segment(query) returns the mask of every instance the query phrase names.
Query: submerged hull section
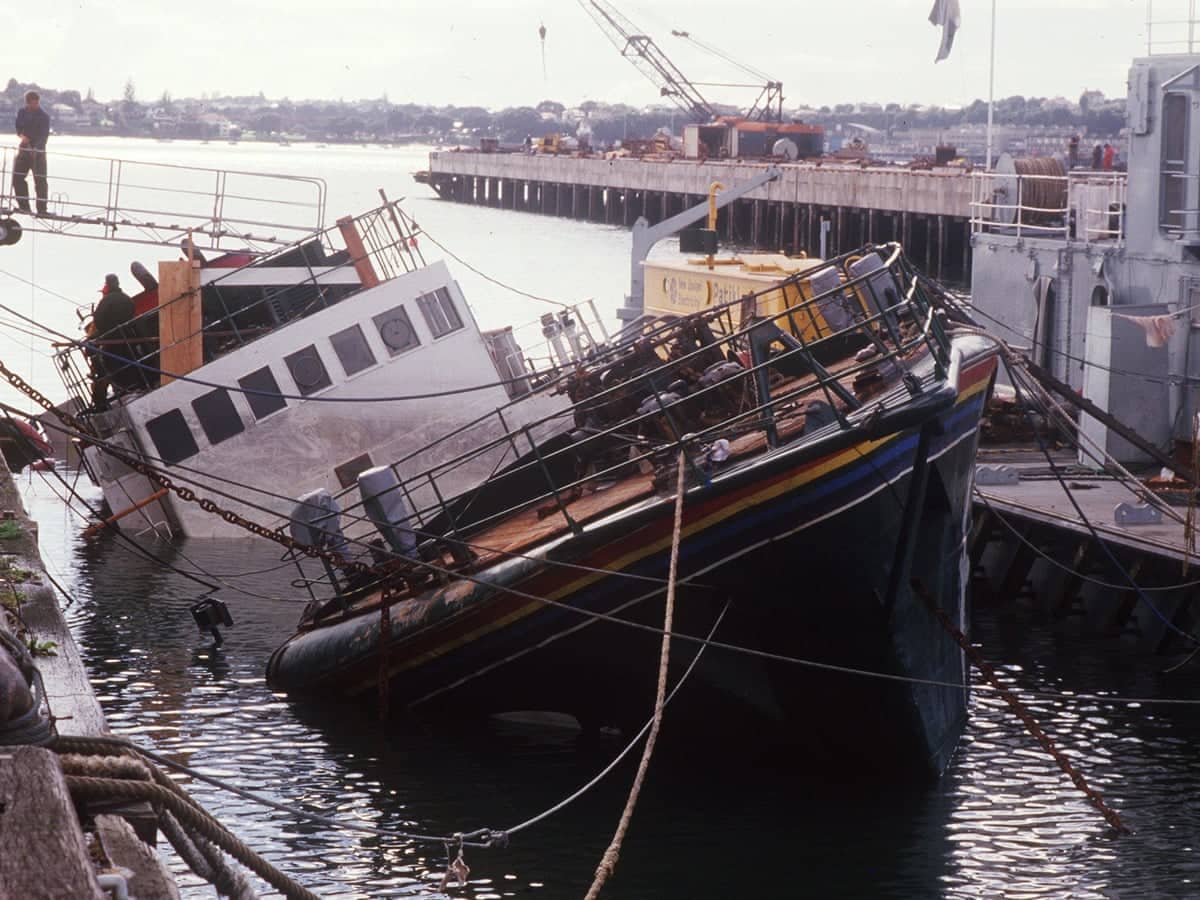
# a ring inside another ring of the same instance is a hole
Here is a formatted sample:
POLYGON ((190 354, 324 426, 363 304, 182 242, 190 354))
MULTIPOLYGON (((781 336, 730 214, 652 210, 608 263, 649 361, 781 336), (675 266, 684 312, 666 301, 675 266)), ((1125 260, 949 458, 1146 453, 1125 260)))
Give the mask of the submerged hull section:
MULTIPOLYGON (((710 631, 714 642, 753 649, 754 655, 710 646, 667 713, 667 735, 752 736, 757 747, 776 739, 830 761, 869 760, 871 768, 938 775, 951 757, 966 716, 966 666, 960 650, 907 585, 918 578, 960 628, 966 629, 963 547, 978 425, 996 362, 976 345, 945 402, 914 403, 909 419, 887 433, 835 435, 836 441, 799 442, 722 473, 689 490, 684 510, 671 678, 677 681, 710 631), (848 668, 900 677, 881 678, 844 671, 848 668)), ((667 577, 674 498, 660 495, 599 520, 568 536, 389 609, 302 631, 274 653, 267 673, 273 688, 290 691, 373 695, 387 672, 390 703, 423 712, 486 713, 544 708, 572 714, 586 725, 637 730, 652 712, 663 611, 662 586, 624 576, 667 577), (642 627, 594 618, 598 612, 642 627), (381 624, 388 628, 381 652, 381 624)))

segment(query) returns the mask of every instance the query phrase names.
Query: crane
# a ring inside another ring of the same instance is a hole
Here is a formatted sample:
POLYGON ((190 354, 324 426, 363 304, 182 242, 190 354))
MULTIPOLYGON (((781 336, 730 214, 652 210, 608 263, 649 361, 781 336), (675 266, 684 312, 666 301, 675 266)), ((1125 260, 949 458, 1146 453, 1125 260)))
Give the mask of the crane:
POLYGON ((739 61, 720 49, 695 37, 688 31, 672 30, 672 35, 691 42, 701 49, 721 59, 744 72, 756 81, 751 84, 729 84, 712 86, 757 88, 760 92, 746 114, 746 119, 782 122, 783 84, 755 67, 739 61))
POLYGON ((629 59, 659 90, 661 96, 666 97, 699 122, 713 121, 718 114, 696 87, 666 55, 653 39, 639 29, 606 0, 578 0, 579 4, 592 18, 622 55, 629 59))

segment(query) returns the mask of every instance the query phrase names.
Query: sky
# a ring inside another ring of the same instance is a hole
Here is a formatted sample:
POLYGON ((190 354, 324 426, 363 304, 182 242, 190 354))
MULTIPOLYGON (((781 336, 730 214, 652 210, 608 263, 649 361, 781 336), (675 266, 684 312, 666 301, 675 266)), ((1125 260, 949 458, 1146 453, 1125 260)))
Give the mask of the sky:
MULTIPOLYGON (((164 3, 160 0, 42 0, 39 4, 0 3, 0 76, 60 89, 93 90, 99 100, 117 99, 131 78, 139 100, 212 94, 263 94, 270 98, 346 100, 387 96, 391 102, 504 108, 552 99, 571 105, 590 99, 644 106, 658 101, 656 89, 614 48, 576 0, 440 0, 434 3, 307 0, 210 0, 202 4, 164 3), (537 30, 545 24, 544 62, 537 30)), ((654 39, 692 81, 739 81, 740 72, 669 33, 680 28, 783 82, 788 106, 865 102, 893 102, 960 106, 987 96, 991 3, 987 0, 960 0, 963 20, 948 61, 934 63, 941 32, 927 21, 933 0, 653 0, 619 0, 616 8, 654 39)), ((1146 49, 1146 0, 997 0, 995 96, 1078 96, 1085 88, 1123 97, 1129 61, 1146 49)), ((749 104, 753 91, 704 88, 710 102, 749 104)), ((1184 18, 1188 0, 1154 0, 1155 19, 1184 18)))

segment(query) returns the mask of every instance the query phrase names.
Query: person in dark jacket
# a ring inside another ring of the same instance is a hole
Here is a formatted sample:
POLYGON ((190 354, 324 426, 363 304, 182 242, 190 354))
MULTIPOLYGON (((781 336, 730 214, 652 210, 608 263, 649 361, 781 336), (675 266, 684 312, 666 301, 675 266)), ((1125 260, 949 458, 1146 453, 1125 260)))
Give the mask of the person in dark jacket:
POLYGON ((117 391, 141 389, 150 386, 140 367, 126 362, 138 360, 144 355, 133 301, 120 287, 116 274, 107 274, 102 292, 102 296, 93 313, 93 332, 90 337, 97 349, 93 358, 95 370, 95 386, 99 386, 99 395, 93 390, 93 406, 103 408, 104 389, 110 383, 117 391))
POLYGON ((30 212, 27 178, 29 171, 33 170, 38 215, 47 214, 48 187, 47 183, 46 146, 50 129, 50 119, 46 112, 40 108, 40 95, 35 91, 28 91, 25 96, 25 106, 17 111, 15 127, 19 142, 19 148, 13 167, 12 183, 20 211, 30 212))

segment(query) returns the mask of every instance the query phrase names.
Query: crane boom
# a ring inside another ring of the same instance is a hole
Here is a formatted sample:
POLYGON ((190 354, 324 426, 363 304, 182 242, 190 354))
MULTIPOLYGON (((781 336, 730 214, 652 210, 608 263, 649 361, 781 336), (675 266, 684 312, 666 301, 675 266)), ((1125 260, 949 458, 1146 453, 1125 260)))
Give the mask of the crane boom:
POLYGON ((661 96, 666 97, 698 121, 710 121, 718 115, 710 104, 649 36, 643 33, 606 0, 577 0, 622 55, 629 59, 659 90, 661 96))
POLYGON ((782 121, 783 84, 760 70, 736 59, 720 49, 697 38, 687 31, 671 30, 673 36, 689 41, 698 47, 739 69, 758 80, 759 95, 746 113, 746 118, 767 121, 782 121))

